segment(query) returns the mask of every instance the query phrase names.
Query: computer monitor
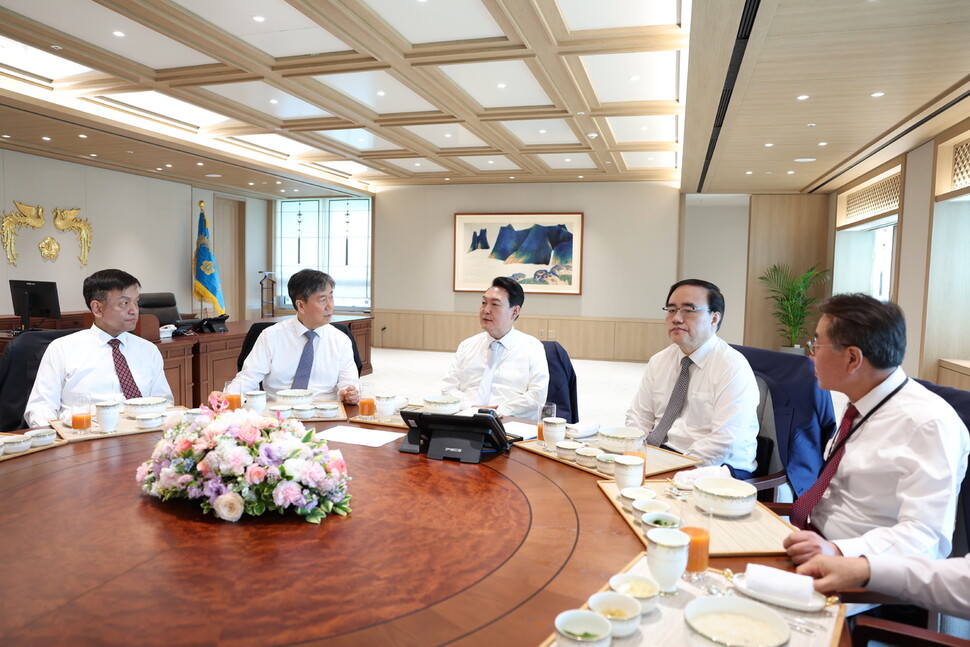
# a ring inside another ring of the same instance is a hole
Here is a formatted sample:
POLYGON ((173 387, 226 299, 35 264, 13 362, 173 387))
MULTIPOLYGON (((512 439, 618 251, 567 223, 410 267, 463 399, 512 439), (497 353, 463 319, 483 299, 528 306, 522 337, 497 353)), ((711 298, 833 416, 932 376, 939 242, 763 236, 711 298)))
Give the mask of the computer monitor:
POLYGON ((30 317, 37 317, 59 319, 61 318, 56 282, 44 281, 9 280, 11 295, 15 315, 21 318, 21 330, 28 330, 30 326, 30 317))

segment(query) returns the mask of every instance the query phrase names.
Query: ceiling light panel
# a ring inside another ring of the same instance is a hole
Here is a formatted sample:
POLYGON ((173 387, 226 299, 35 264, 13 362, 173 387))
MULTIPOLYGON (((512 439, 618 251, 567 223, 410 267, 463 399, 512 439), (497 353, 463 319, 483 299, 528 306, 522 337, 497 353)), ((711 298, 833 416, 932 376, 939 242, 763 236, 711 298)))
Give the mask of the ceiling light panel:
POLYGON ((438 68, 484 108, 550 105, 553 103, 543 90, 526 64, 519 60, 511 60, 442 66, 438 68), (500 90, 496 87, 502 82, 507 86, 500 90))
POLYGON ((679 51, 659 51, 657 52, 645 52, 581 56, 580 58, 599 101, 604 103, 667 100, 678 100, 678 79, 679 51), (634 77, 639 77, 634 82, 630 79, 634 77))
POLYGON ((525 145, 566 144, 575 144, 579 141, 565 120, 559 119, 546 119, 542 120, 520 120, 499 122, 525 145))
POLYGON ((344 161, 320 162, 315 165, 336 171, 349 176, 365 174, 378 174, 383 175, 364 165, 350 160, 344 161))
POLYGON ((242 40, 274 57, 333 52, 351 50, 349 46, 283 0, 235 0, 231 2, 214 2, 210 0, 172 0, 177 4, 242 40), (254 21, 252 16, 262 16, 266 19, 261 22, 254 21))
POLYGON ((424 158, 409 158, 407 159, 402 159, 384 160, 384 163, 395 166, 410 173, 431 173, 446 172, 450 170, 439 165, 424 158))
POLYGON ((369 7, 411 44, 503 37, 504 33, 485 8, 480 0, 441 0, 434 2, 415 2, 411 0, 362 0, 369 7))
POLYGON ((157 114, 198 127, 205 127, 214 125, 228 120, 226 116, 210 111, 154 91, 112 94, 100 95, 114 101, 157 114))
POLYGON ((485 142, 473 134, 464 127, 458 124, 430 124, 424 125, 406 126, 405 129, 441 149, 448 148, 482 147, 487 146, 485 142))
POLYGON ((314 79, 350 97, 380 114, 407 112, 436 111, 436 107, 425 100, 383 70, 362 72, 315 76, 314 79))
POLYGON ((117 55, 126 57, 154 69, 159 69, 216 63, 218 61, 106 8, 91 0, 45 0, 41 3, 34 0, 1 0, 0 6, 39 22, 79 39, 87 41, 117 55), (111 34, 115 31, 122 31, 126 36, 122 39, 111 34))
POLYGON ((397 150, 403 148, 364 129, 356 128, 358 129, 343 129, 323 131, 314 131, 318 134, 342 143, 359 151, 382 150, 397 150))
POLYGON ((253 81, 249 82, 201 86, 206 90, 260 112, 272 115, 281 119, 291 119, 333 116, 329 112, 284 92, 262 81, 253 81), (278 102, 272 104, 273 99, 278 102))
POLYGON ((679 23, 678 0, 652 0, 648 2, 641 0, 611 0, 607 2, 593 2, 589 0, 558 0, 557 4, 569 30, 573 32, 587 30, 658 25, 673 25, 679 23))
POLYGON ((241 135, 235 136, 235 139, 242 140, 264 148, 288 155, 297 155, 318 150, 313 147, 289 138, 274 134, 258 134, 254 135, 241 135))
POLYGON ((7 65, 50 80, 54 80, 90 72, 90 68, 77 64, 57 56, 4 37, 0 36, 0 64, 7 65))
POLYGON ((520 167, 505 156, 493 155, 495 156, 461 156, 459 159, 481 171, 497 171, 520 170, 520 167))
POLYGON ((569 153, 567 154, 541 154, 537 156, 548 166, 553 169, 595 169, 596 165, 588 154, 584 153, 569 153))
POLYGON ((653 168, 676 168, 676 154, 673 152, 623 152, 621 155, 626 166, 630 169, 653 168))
POLYGON ((643 116, 607 117, 606 121, 616 142, 621 143, 659 142, 675 142, 677 138, 677 115, 664 115, 662 116, 643 116))

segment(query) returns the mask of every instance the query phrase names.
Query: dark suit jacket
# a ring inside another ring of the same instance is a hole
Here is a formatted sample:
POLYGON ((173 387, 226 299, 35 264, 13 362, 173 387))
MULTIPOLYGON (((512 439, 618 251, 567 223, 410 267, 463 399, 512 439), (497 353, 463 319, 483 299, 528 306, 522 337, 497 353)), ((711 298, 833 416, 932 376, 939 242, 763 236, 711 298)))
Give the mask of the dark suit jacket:
POLYGON ((27 402, 34 383, 39 365, 50 342, 59 337, 77 332, 77 330, 44 330, 25 332, 15 338, 7 345, 0 360, 0 431, 13 431, 25 428, 24 415, 27 402))
POLYGON ((577 381, 575 372, 570 359, 564 348, 556 341, 542 341, 546 355, 550 378, 547 398, 547 402, 555 402, 557 406, 557 416, 563 418, 569 423, 574 423, 579 421, 578 410, 577 381))
POLYGON ((755 373, 764 379, 771 394, 779 455, 786 468, 788 477, 797 497, 804 493, 816 480, 822 465, 824 448, 837 427, 830 393, 819 388, 813 363, 807 356, 736 345, 731 345, 745 356, 755 373))

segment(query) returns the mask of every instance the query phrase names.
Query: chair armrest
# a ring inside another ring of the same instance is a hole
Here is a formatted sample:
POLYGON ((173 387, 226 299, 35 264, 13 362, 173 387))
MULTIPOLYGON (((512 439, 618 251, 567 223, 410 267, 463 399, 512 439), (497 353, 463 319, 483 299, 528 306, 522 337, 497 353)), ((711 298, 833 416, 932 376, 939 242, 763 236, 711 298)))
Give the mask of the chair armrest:
POLYGON ((873 640, 895 645, 902 645, 916 647, 945 646, 950 647, 970 647, 970 641, 912 626, 881 619, 857 615, 852 633, 853 647, 865 647, 873 640))
POLYGON ((780 516, 790 516, 792 509, 792 503, 782 502, 784 503, 776 502, 763 502, 766 507, 780 516))
POLYGON ((787 483, 787 473, 784 471, 780 471, 775 473, 758 477, 754 477, 744 480, 747 482, 755 486, 757 490, 764 490, 778 487, 787 483))

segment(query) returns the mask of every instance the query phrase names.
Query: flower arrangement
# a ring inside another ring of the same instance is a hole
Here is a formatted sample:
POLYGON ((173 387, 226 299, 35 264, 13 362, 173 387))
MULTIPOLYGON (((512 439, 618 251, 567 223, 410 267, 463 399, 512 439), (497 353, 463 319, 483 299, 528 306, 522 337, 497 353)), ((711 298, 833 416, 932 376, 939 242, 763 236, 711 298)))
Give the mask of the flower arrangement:
POLYGON ((226 411, 223 407, 203 408, 204 413, 190 423, 178 413, 165 420, 163 436, 156 445, 151 458, 136 469, 136 479, 143 491, 164 500, 181 498, 199 500, 204 512, 212 511, 220 519, 235 522, 244 514, 258 516, 271 509, 282 514, 290 508, 309 522, 318 524, 330 513, 345 515, 350 512, 347 468, 340 451, 328 449, 326 441, 314 441, 314 430, 306 430, 298 420, 275 419, 245 410, 226 411))

